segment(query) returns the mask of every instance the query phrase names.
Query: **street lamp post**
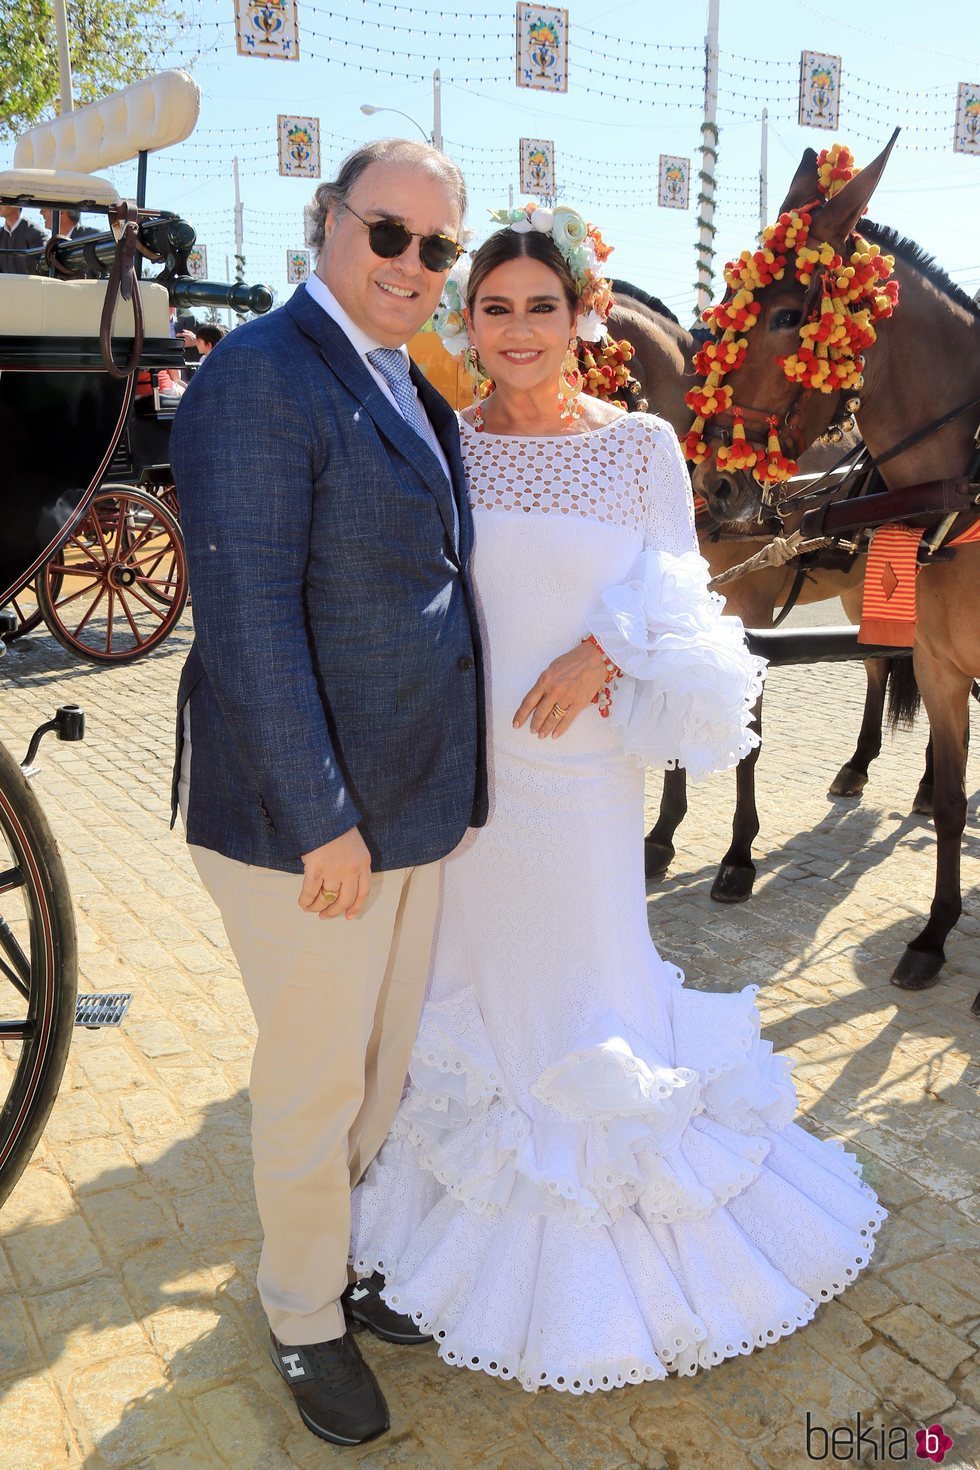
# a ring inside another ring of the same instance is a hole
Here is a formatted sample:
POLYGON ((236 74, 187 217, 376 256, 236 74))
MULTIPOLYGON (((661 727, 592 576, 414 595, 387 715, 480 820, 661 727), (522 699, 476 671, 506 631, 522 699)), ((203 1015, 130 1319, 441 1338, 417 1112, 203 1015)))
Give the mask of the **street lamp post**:
POLYGON ((369 116, 384 112, 389 112, 404 118, 417 128, 424 140, 440 151, 443 147, 441 119, 441 75, 438 68, 433 72, 433 128, 431 134, 426 133, 416 119, 401 110, 389 107, 381 107, 370 104, 360 104, 360 112, 369 116))

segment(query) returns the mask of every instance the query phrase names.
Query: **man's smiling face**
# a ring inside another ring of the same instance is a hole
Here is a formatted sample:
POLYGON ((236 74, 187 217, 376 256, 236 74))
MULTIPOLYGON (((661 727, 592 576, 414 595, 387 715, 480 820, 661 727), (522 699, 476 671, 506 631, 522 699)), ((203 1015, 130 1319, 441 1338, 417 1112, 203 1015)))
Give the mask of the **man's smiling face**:
POLYGON ((431 315, 439 302, 447 272, 432 272, 420 263, 418 238, 413 238, 405 253, 390 260, 379 257, 370 249, 368 229, 355 215, 373 223, 384 218, 399 220, 412 232, 457 237, 460 225, 459 206, 450 184, 434 172, 412 163, 380 162, 370 164, 358 178, 349 195, 350 209, 329 210, 325 226, 325 238, 316 271, 354 322, 382 346, 396 347, 406 343, 431 315))

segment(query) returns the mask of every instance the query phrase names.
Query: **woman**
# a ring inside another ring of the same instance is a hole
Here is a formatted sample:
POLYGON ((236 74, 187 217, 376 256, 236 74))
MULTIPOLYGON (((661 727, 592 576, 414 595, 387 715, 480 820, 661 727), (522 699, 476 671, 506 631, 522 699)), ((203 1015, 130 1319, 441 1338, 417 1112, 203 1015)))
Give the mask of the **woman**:
POLYGON ((447 1362, 578 1393, 693 1371, 789 1334, 866 1266, 883 1213, 850 1155, 796 1127, 789 1068, 760 1037, 754 986, 723 995, 685 990, 681 973, 657 954, 647 930, 642 846, 644 765, 683 764, 694 777, 732 766, 757 740, 749 727, 764 665, 746 652, 739 620, 723 618, 697 550, 688 477, 673 431, 659 419, 576 394, 569 345, 597 334, 610 299, 598 269, 607 248, 572 210, 515 210, 474 257, 462 319, 444 309, 441 329, 460 346, 463 324, 494 391, 461 421, 475 529, 474 577, 481 604, 488 672, 493 802, 489 824, 446 862, 443 915, 408 1089, 389 1139, 354 1196, 354 1269, 385 1276, 384 1301, 436 1337, 447 1362))

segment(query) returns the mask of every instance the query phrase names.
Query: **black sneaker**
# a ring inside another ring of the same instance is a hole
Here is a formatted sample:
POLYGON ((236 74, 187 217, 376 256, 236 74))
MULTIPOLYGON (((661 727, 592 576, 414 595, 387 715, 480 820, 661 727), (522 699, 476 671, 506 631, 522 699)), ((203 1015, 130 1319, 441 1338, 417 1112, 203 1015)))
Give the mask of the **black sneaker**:
POLYGON ((349 1333, 338 1339, 305 1346, 285 1346, 271 1333, 270 1354, 274 1365, 291 1390, 303 1423, 317 1436, 334 1444, 352 1446, 374 1439, 389 1429, 390 1421, 386 1402, 375 1378, 349 1333))
POLYGON ((385 1284, 384 1277, 377 1273, 348 1286, 340 1298, 346 1319, 364 1326, 384 1341, 399 1345, 415 1345, 432 1341, 431 1336, 423 1333, 411 1317, 397 1312, 385 1303, 380 1294, 385 1284))

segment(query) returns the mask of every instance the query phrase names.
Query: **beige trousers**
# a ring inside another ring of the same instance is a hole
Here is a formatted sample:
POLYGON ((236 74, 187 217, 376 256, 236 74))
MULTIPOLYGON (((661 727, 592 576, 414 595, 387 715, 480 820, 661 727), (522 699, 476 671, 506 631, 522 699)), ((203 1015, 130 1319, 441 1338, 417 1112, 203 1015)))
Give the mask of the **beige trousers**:
POLYGON ((304 1345, 339 1337, 346 1331, 339 1298, 346 1285, 350 1235, 350 1192, 384 1142, 402 1094, 428 976, 440 888, 441 863, 375 874, 367 906, 356 920, 320 920, 298 908, 301 876, 241 864, 205 848, 189 848, 201 878, 218 907, 259 1029, 250 1078, 255 1193, 264 1237, 258 1272, 258 1291, 274 1334, 286 1345, 304 1345))

